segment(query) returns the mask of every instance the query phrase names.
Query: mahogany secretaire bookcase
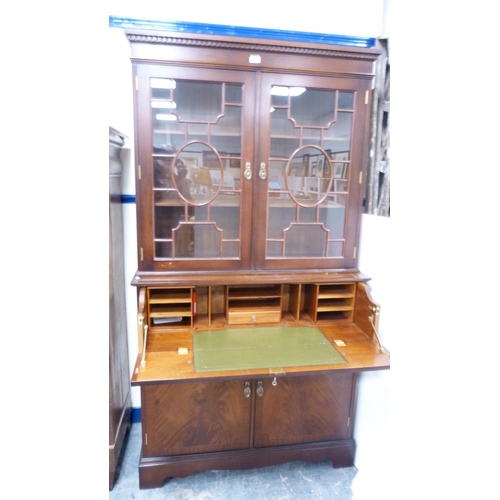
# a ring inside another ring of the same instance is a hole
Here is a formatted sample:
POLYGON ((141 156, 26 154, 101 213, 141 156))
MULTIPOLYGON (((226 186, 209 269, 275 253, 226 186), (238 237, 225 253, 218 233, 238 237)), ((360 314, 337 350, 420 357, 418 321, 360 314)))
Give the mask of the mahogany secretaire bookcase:
POLYGON ((355 455, 354 428, 358 374, 365 370, 389 369, 390 355, 379 344, 377 334, 379 307, 371 298, 366 277, 356 268, 369 138, 370 106, 377 50, 322 44, 125 29, 132 51, 135 133, 138 270, 131 283, 137 288, 139 353, 131 383, 141 388, 142 448, 139 470, 141 488, 159 487, 167 477, 184 476, 203 470, 259 467, 296 460, 319 461, 330 460, 335 467, 352 465, 355 455))

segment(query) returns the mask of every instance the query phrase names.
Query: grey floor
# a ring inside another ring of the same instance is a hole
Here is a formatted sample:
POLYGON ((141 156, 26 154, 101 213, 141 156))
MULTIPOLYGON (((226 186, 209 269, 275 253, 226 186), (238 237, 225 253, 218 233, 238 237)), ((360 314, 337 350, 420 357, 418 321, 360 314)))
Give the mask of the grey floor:
POLYGON ((162 488, 143 490, 139 489, 138 473, 141 439, 141 423, 133 423, 126 439, 123 452, 116 473, 114 488, 109 494, 109 500, 123 500, 127 499, 148 500, 158 499, 179 500, 307 500, 349 500, 353 498, 351 486, 357 472, 356 467, 334 469, 329 461, 315 465, 303 462, 297 462, 265 468, 242 471, 211 471, 195 474, 186 478, 175 478, 167 480, 162 488))

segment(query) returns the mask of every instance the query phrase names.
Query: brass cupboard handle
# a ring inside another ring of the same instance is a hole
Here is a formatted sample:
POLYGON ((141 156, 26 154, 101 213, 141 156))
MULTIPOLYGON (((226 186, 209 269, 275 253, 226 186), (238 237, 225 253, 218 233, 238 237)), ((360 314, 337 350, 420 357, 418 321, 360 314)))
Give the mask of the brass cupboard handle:
POLYGON ((148 329, 148 325, 146 324, 147 325, 143 325, 144 332, 143 347, 142 358, 141 362, 141 366, 145 366, 146 364, 146 358, 145 360, 146 354, 147 337, 148 329))
POLYGON ((265 180, 267 178, 267 174, 266 165, 263 161, 260 165, 259 176, 261 180, 265 180))
POLYGON ((256 391, 258 396, 261 397, 262 397, 264 393, 263 382, 259 381, 257 387, 257 391, 256 391))
POLYGON ((251 394, 250 382, 246 382, 244 388, 244 396, 247 398, 249 398, 251 394))
POLYGON ((251 164, 250 162, 246 162, 245 166, 244 175, 244 176, 246 180, 251 180, 252 177, 251 164))

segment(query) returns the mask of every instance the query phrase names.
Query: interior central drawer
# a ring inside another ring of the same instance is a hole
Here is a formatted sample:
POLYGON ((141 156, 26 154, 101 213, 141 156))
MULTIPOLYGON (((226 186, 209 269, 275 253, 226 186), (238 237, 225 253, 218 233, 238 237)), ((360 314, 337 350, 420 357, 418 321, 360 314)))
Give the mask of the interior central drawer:
POLYGON ((281 320, 281 309, 278 307, 263 307, 258 309, 258 310, 241 307, 234 307, 229 309, 227 315, 227 322, 230 324, 241 324, 264 323, 279 323, 281 320))

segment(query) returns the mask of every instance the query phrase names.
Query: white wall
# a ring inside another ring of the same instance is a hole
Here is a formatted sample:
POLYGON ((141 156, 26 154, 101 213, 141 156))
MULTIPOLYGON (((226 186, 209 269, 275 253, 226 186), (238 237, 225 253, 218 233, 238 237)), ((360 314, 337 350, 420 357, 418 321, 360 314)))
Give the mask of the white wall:
MULTIPOLYGON (((387 496, 387 483, 391 449, 389 439, 390 411, 390 391, 391 371, 376 371, 366 372, 360 375, 355 433, 357 447, 355 463, 358 469, 358 473, 353 485, 354 500, 384 500, 387 496)), ((393 272, 392 254, 389 250, 391 239, 391 218, 364 214, 362 218, 359 263, 359 269, 371 278, 370 285, 372 298, 381 306, 378 335, 382 346, 391 351, 391 297, 393 290, 390 278, 393 272)))
MULTIPOLYGON (((169 5, 168 18, 159 7, 162 2, 141 2, 140 6, 135 2, 109 2, 109 15, 151 20, 171 20, 232 25, 374 37, 389 34, 384 15, 388 1, 357 0, 350 2, 329 2, 329 11, 336 15, 318 17, 316 8, 302 9, 295 16, 292 8, 287 15, 262 15, 262 9, 268 8, 269 2, 256 0, 253 10, 242 12, 234 6, 234 2, 215 2, 221 8, 214 8, 214 2, 200 4, 200 9, 193 9, 191 5, 169 5)), ((359 389, 358 412, 356 423, 357 452, 356 465, 360 471, 356 483, 356 498, 375 500, 376 490, 374 480, 375 472, 379 482, 387 478, 387 458, 385 453, 389 422, 389 388, 390 372, 373 372, 362 375, 359 389), (371 497, 365 496, 365 486, 369 481, 371 497)), ((135 194, 133 171, 133 120, 130 55, 129 46, 121 29, 110 28, 109 39, 110 60, 109 75, 109 110, 110 124, 130 137, 123 151, 124 168, 123 193, 135 194)), ((372 278, 371 284, 373 298, 381 304, 380 335, 383 345, 390 350, 390 298, 387 284, 387 273, 389 266, 383 244, 389 240, 390 219, 365 215, 362 220, 360 254, 360 270, 372 278)), ((135 205, 124 205, 125 229, 125 251, 126 281, 130 282, 137 267, 135 240, 135 205)), ((130 287, 127 300, 129 331, 130 361, 133 367, 137 353, 136 310, 135 288, 130 287)), ((140 395, 137 388, 133 388, 132 395, 133 407, 140 407, 140 395)), ((324 2, 317 2, 318 6, 324 6, 324 2)))

